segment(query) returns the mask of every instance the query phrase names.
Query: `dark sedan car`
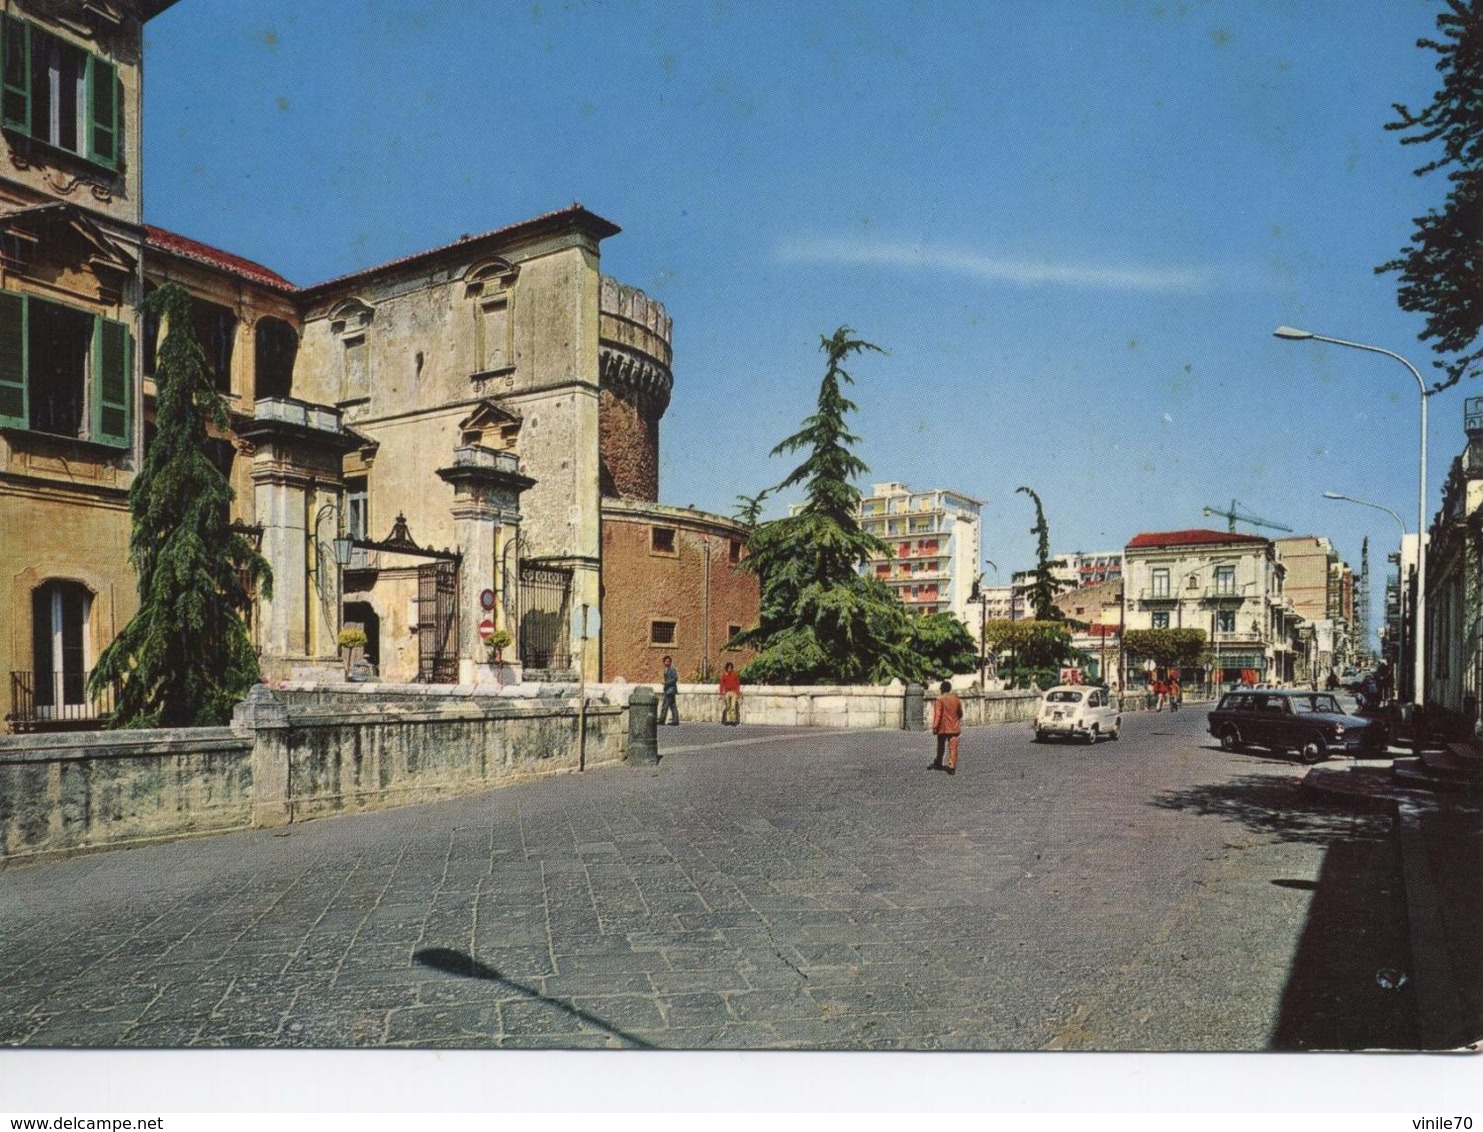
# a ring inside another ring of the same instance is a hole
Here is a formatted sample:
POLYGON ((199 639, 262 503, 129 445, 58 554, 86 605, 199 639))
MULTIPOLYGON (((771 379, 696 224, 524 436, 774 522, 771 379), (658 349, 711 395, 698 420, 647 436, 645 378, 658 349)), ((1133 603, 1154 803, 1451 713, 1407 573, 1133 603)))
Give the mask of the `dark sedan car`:
POLYGON ((1343 753, 1358 757, 1368 753, 1383 754, 1388 747, 1389 733, 1383 721, 1348 715, 1331 693, 1280 689, 1256 689, 1227 692, 1208 716, 1208 730, 1229 752, 1256 745, 1277 752, 1296 751, 1304 763, 1317 763, 1332 753, 1343 753))

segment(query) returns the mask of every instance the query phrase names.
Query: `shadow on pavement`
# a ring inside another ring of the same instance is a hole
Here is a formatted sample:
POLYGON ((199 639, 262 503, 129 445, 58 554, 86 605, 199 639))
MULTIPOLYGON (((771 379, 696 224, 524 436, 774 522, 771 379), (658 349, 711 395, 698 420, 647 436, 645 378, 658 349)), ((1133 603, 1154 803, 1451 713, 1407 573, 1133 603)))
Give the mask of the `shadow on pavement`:
POLYGON ((1422 1049, 1417 1030, 1414 987, 1408 974, 1410 959, 1408 924, 1400 849, 1389 814, 1335 802, 1303 789, 1298 779, 1252 775, 1163 794, 1153 800, 1155 806, 1217 817, 1282 841, 1322 846, 1326 849, 1318 878, 1269 877, 1272 887, 1311 894, 1306 921, 1290 966, 1268 1048, 1278 1050, 1422 1049))
POLYGON ((1425 814, 1421 819, 1446 938, 1452 972, 1457 979, 1463 1014, 1462 1022, 1471 1040, 1483 1035, 1483 817, 1476 810, 1458 809, 1425 814))
POLYGON ((548 1004, 583 1022, 593 1025, 636 1048, 651 1049, 655 1047, 592 1015, 508 979, 497 970, 482 963, 464 953, 444 948, 431 948, 416 951, 412 957, 419 963, 452 975, 491 981, 516 991, 534 1000, 548 1004))
POLYGON ((1275 778, 1268 775, 1246 775, 1223 782, 1206 784, 1161 794, 1151 801, 1157 807, 1219 817, 1238 823, 1255 832, 1270 834, 1286 841, 1326 845, 1338 838, 1358 834, 1379 837, 1388 836, 1392 825, 1390 817, 1381 811, 1363 812, 1344 804, 1335 804, 1303 789, 1299 779, 1275 778))
POLYGON ((1413 983, 1408 974, 1410 959, 1408 929, 1398 843, 1389 839, 1338 839, 1328 847, 1314 891, 1304 930, 1292 962, 1269 1045, 1276 1050, 1413 1050, 1424 1046, 1417 1033, 1413 983))

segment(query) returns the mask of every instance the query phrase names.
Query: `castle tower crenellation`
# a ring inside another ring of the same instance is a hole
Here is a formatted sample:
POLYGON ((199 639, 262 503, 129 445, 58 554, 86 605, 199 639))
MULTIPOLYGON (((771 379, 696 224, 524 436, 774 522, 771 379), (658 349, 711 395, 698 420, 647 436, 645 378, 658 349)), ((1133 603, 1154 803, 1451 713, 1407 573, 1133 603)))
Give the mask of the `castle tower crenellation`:
POLYGON ((662 305, 638 289, 603 276, 600 291, 600 448, 603 496, 658 501, 659 423, 672 395, 672 321, 662 305))

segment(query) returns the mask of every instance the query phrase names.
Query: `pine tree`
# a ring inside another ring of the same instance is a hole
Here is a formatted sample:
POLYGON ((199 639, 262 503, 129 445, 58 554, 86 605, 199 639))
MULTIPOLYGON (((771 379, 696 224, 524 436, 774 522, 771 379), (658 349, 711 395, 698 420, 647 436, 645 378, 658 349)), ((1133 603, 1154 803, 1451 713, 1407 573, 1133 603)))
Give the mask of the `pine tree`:
POLYGON ((268 564, 230 524, 229 509, 235 493, 209 456, 209 426, 224 432, 229 424, 227 407, 205 368, 203 352, 192 327, 188 295, 175 284, 166 284, 147 297, 143 308, 169 326, 156 356, 157 431, 129 493, 133 523, 129 555, 138 577, 140 604, 136 614, 101 655, 92 679, 94 692, 118 681, 114 726, 196 726, 226 724, 234 706, 260 677, 245 620, 251 602, 244 578, 270 596, 271 576, 268 564))
POLYGON ((1386 124, 1386 130, 1405 131, 1402 145, 1442 142, 1442 155, 1414 170, 1418 177, 1445 168, 1450 186, 1441 210, 1415 218, 1412 238, 1399 257, 1376 268, 1376 272, 1399 272, 1398 304, 1402 309, 1427 315, 1422 339, 1432 339, 1433 350, 1444 359, 1433 363, 1447 375, 1437 388, 1446 388, 1475 371, 1483 356, 1478 344, 1483 327, 1483 0, 1447 0, 1447 9, 1437 16, 1440 39, 1420 39, 1416 45, 1437 53, 1442 84, 1429 105, 1417 114, 1402 104, 1393 104, 1398 119, 1386 124))

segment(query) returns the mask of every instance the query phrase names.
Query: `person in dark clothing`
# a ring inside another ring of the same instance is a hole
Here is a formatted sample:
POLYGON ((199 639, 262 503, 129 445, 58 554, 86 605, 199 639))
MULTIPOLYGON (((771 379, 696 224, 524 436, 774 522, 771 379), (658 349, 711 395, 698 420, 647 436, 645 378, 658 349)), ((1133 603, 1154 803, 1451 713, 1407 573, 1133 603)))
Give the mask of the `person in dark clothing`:
POLYGON ((661 706, 658 717, 658 725, 664 725, 668 713, 670 725, 678 726, 680 722, 677 708, 678 672, 673 664, 672 657, 666 655, 663 659, 664 666, 661 706))

